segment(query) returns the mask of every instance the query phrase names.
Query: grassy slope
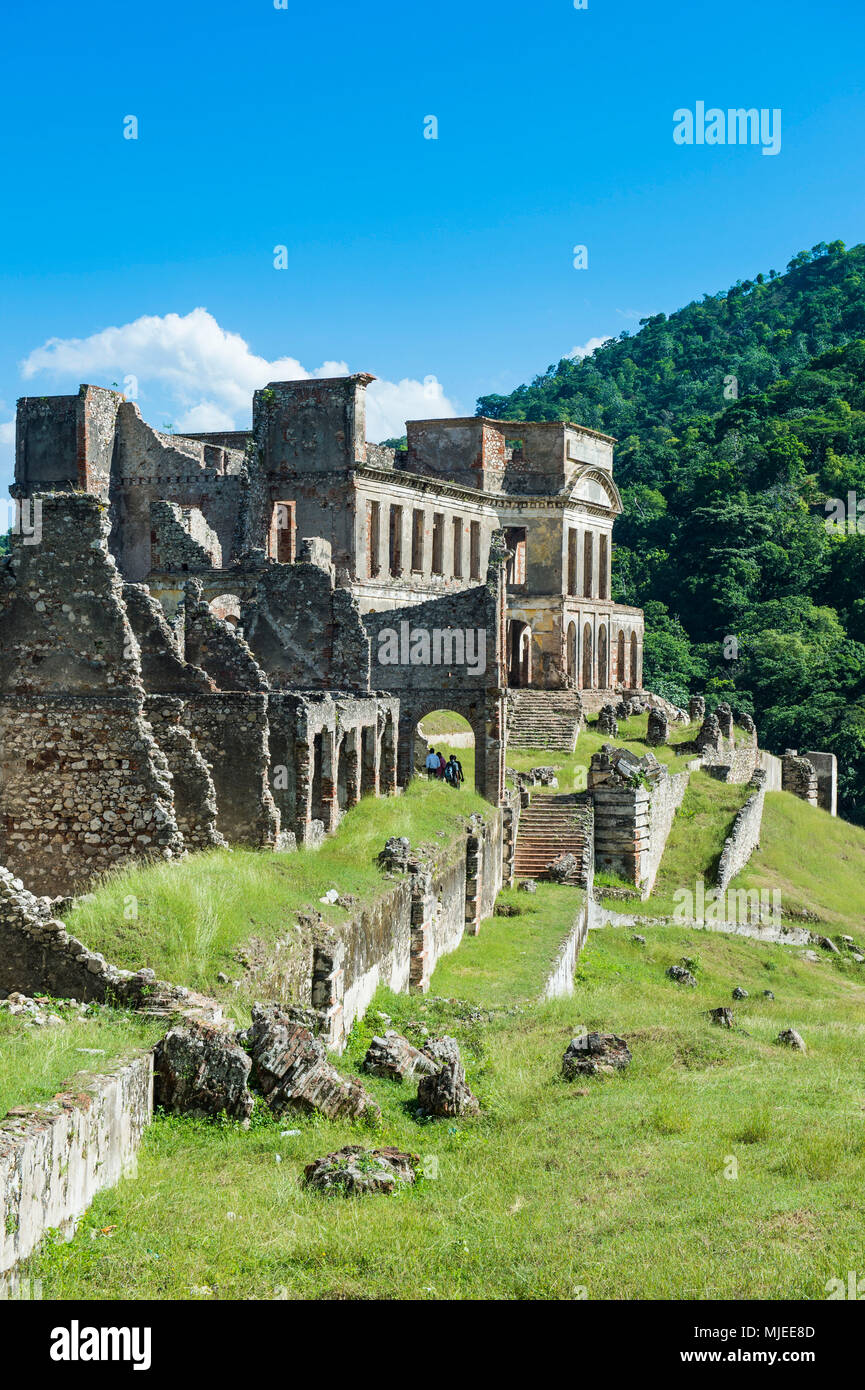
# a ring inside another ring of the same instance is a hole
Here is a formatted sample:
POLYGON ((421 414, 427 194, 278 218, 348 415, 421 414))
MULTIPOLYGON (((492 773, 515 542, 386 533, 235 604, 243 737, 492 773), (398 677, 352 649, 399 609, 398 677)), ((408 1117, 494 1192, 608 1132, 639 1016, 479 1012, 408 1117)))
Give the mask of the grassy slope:
MULTIPOLYGON (((304 1163, 347 1142, 371 1142, 370 1132, 299 1116, 250 1130, 171 1118, 154 1123, 141 1152, 138 1178, 98 1197, 73 1243, 51 1245, 34 1263, 46 1298, 174 1297, 273 1298, 572 1298, 581 1286, 590 1298, 824 1298, 826 1281, 859 1264, 863 1210, 862 1054, 865 989, 854 966, 824 958, 812 965, 793 951, 740 939, 659 927, 645 948, 634 945, 626 931, 591 932, 573 998, 499 1015, 489 1022, 463 1021, 441 1000, 378 995, 397 1027, 418 1038, 412 1019, 458 1035, 483 1112, 478 1120, 418 1123, 413 1110, 414 1086, 368 1079, 385 1112, 376 1140, 412 1150, 423 1158, 428 1177, 395 1199, 330 1199, 304 1192, 298 1182, 304 1163), (563 1048, 579 1026, 612 1028, 629 1039, 635 1061, 623 1076, 565 1084, 558 1076, 563 1048), (703 1011, 729 1000, 734 984, 744 984, 752 997, 733 1007, 743 1031, 723 1032, 710 1024, 703 1011), (684 953, 700 956, 698 989, 680 989, 665 978, 664 969, 684 953), (772 1042, 779 1029, 793 1024, 804 1034, 810 1051, 803 1057, 772 1042)), ((341 1066, 355 1072, 371 1032, 360 1024, 341 1066)), ((478 982, 478 1002, 493 999, 478 982)))
MULTIPOLYGON (((0 1118, 13 1106, 49 1100, 66 1085, 77 1071, 100 1070, 106 1061, 131 1055, 136 1050, 152 1046, 166 1029, 163 1022, 120 1012, 99 1012, 83 1019, 73 1016, 62 1026, 26 1026, 22 1016, 12 1017, 0 1010, 0 1118), (100 1056, 82 1049, 97 1049, 100 1056)), ((46 1005, 46 1012, 62 1012, 62 1006, 46 1005)))
POLYGON ((454 996, 475 1004, 500 1005, 516 999, 535 999, 553 966, 560 947, 568 935, 584 898, 581 890, 549 884, 539 884, 536 894, 529 895, 517 889, 503 891, 498 904, 516 907, 520 915, 516 917, 496 916, 484 922, 478 937, 465 937, 459 949, 443 958, 437 966, 430 985, 434 995, 454 996))
POLYGON ((787 793, 775 792, 766 796, 760 846, 747 867, 734 881, 733 887, 781 889, 782 915, 806 909, 833 927, 854 934, 865 925, 865 829, 833 817, 787 793))
MULTIPOLYGON (((673 914, 676 906, 674 895, 677 889, 686 888, 694 892, 697 879, 703 878, 707 889, 715 883, 718 860, 737 813, 751 792, 746 785, 721 783, 702 770, 694 770, 682 803, 674 820, 651 897, 643 902, 634 901, 640 914, 668 916, 673 914)), ((628 910, 621 902, 610 901, 607 905, 615 909, 628 910)))
POLYGON ((585 775, 594 753, 599 751, 604 743, 612 742, 627 748, 639 757, 650 751, 673 771, 680 770, 693 755, 678 752, 678 746, 694 737, 698 725, 672 726, 672 741, 666 745, 650 749, 645 740, 647 729, 648 715, 641 715, 619 723, 619 736, 612 741, 608 735, 597 733, 597 718, 589 719, 579 733, 576 750, 572 754, 546 749, 507 749, 507 767, 526 772, 532 767, 554 765, 560 769, 558 776, 560 791, 567 792, 586 788, 585 775))
POLYGON ((381 891, 383 879, 374 859, 390 835, 407 835, 415 846, 425 843, 436 845, 459 832, 471 811, 489 811, 489 804, 465 787, 457 793, 444 784, 416 780, 397 801, 367 797, 345 817, 338 830, 320 849, 278 854, 240 849, 195 854, 179 864, 136 865, 108 877, 89 902, 82 903, 68 917, 69 930, 116 965, 127 968, 153 967, 160 977, 223 997, 231 1005, 234 992, 217 983, 217 973, 238 974, 236 950, 253 937, 266 944, 285 938, 298 911, 320 910, 326 922, 338 923, 349 917, 348 909, 320 903, 320 898, 331 888, 367 901, 381 891))

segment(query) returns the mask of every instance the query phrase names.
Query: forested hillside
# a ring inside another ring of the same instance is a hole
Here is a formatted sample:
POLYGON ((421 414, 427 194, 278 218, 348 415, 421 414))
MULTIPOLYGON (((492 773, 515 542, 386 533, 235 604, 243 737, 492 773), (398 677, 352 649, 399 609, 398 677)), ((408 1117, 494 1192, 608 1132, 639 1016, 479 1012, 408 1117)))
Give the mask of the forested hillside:
POLYGON ((686 692, 706 691, 710 704, 724 698, 755 715, 764 745, 780 752, 787 746, 826 748, 838 753, 842 814, 865 823, 865 514, 857 529, 856 501, 865 501, 865 247, 834 242, 794 256, 785 275, 761 274, 667 316, 655 315, 634 336, 624 333, 581 361, 566 359, 511 395, 481 397, 477 412, 497 418, 568 419, 617 435, 616 473, 626 510, 615 531, 613 597, 646 608, 645 684, 681 702, 686 692), (827 506, 828 499, 841 499, 846 510, 827 506))

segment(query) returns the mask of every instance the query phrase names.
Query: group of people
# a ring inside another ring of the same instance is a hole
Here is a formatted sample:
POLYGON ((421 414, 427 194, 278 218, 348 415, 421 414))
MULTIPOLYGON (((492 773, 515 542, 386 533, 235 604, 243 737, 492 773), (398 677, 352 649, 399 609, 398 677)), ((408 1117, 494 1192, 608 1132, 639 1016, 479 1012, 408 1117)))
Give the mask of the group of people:
POLYGON ((446 760, 443 754, 435 749, 430 744, 425 762, 428 780, 437 778, 445 780, 452 787, 458 790, 464 779, 463 768, 455 753, 451 753, 449 759, 446 760))

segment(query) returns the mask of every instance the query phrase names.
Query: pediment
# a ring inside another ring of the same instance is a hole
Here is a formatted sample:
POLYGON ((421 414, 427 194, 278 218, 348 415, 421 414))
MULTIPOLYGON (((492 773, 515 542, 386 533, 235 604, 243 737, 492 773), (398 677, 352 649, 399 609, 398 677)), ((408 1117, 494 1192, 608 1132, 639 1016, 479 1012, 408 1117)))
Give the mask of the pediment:
POLYGON ((582 501, 605 507, 618 514, 622 513, 623 507, 621 496, 615 483, 610 475, 598 468, 587 466, 577 471, 570 483, 567 497, 572 501, 582 501))

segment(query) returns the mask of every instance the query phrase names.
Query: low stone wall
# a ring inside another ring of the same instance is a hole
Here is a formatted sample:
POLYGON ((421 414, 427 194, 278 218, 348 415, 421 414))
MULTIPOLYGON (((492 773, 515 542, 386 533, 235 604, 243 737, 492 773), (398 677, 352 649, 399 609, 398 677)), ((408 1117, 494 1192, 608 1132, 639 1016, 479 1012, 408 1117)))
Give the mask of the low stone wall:
POLYGON ((738 812, 730 835, 725 842, 717 870, 717 886, 724 890, 746 864, 759 844, 766 789, 766 775, 759 769, 752 780, 755 790, 738 812))
MULTIPOLYGON (((688 786, 691 771, 689 767, 671 776, 666 768, 661 769, 652 785, 626 785, 619 778, 605 782, 595 780, 590 792, 594 807, 594 869, 613 873, 640 888, 641 896, 645 898, 651 893, 674 817, 688 786)), ((595 754, 592 766, 593 779, 597 779, 596 762, 602 755, 595 754)))
POLYGON ((328 930, 313 945, 310 1000, 319 1017, 320 1033, 328 1045, 341 1052, 354 1021, 363 1014, 379 985, 384 985, 396 992, 426 992, 437 961, 457 947, 466 931, 478 932, 482 918, 489 916, 502 884, 502 811, 492 809, 482 817, 473 817, 466 836, 461 836, 431 859, 413 859, 407 874, 398 877, 392 889, 346 924, 328 930))
POLYGON ((103 1074, 81 1073, 73 1079, 73 1087, 45 1105, 14 1108, 0 1123, 0 1276, 32 1253, 47 1229, 70 1230, 98 1191, 111 1186, 133 1168, 137 1149, 153 1112, 153 1057, 150 1051, 103 1074))
POLYGON ((574 990, 574 977, 577 963, 588 932, 592 907, 592 893, 585 893, 570 931, 557 956, 556 961, 548 977, 541 997, 542 1001, 572 994, 574 990))

